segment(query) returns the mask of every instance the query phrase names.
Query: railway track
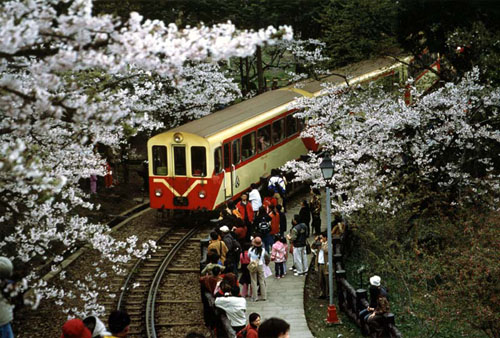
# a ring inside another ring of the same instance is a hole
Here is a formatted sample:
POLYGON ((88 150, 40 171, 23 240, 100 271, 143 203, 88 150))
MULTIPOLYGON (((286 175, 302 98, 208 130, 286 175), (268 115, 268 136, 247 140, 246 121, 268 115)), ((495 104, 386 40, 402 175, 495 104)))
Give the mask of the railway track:
POLYGON ((193 237, 199 233, 199 227, 171 227, 157 240, 158 249, 149 259, 137 261, 131 268, 130 272, 125 281, 118 301, 117 308, 128 312, 131 317, 131 323, 129 337, 146 337, 150 338, 165 337, 179 337, 190 331, 202 332, 206 330, 203 322, 203 311, 199 289, 200 238, 193 237))

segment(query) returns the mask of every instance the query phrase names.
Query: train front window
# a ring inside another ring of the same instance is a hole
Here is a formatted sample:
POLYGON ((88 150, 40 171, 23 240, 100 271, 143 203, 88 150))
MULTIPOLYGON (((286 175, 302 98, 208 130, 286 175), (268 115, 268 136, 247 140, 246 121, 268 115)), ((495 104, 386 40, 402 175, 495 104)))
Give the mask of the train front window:
POLYGON ((256 139, 255 135, 255 131, 251 133, 243 136, 242 139, 242 144, 241 149, 242 147, 242 152, 241 157, 242 155, 242 160, 245 160, 249 158, 255 154, 256 144, 255 139, 256 139))
POLYGON ((163 176, 167 175, 167 150, 166 146, 153 146, 152 148, 153 166, 153 174, 155 175, 159 175, 163 176))
POLYGON ((175 175, 179 175, 184 176, 186 175, 186 154, 185 147, 183 146, 176 146, 173 148, 174 156, 174 161, 175 175))
POLYGON ((286 116, 286 135, 287 137, 291 136, 297 132, 297 121, 293 116, 293 114, 286 116))
POLYGON ((220 173, 222 170, 223 169, 222 164, 222 149, 223 148, 219 147, 215 149, 214 154, 214 169, 216 174, 220 173))
POLYGON ((191 147, 191 170, 192 176, 194 176, 205 177, 206 175, 206 149, 207 148, 198 146, 196 147, 191 147))

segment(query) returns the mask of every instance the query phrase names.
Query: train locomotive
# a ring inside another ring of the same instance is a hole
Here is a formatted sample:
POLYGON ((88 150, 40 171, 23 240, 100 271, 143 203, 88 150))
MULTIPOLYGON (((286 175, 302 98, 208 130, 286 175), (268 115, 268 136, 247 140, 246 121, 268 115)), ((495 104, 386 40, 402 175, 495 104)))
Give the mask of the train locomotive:
MULTIPOLYGON (((305 122, 294 117, 295 110, 289 107, 298 97, 311 97, 321 95, 323 88, 322 83, 327 82, 341 85, 346 80, 342 77, 332 75, 320 81, 308 80, 299 88, 292 86, 266 92, 257 96, 150 138, 147 145, 149 165, 150 206, 157 209, 184 210, 213 210, 230 199, 236 199, 254 183, 259 183, 262 178, 270 175, 271 169, 280 167, 288 161, 297 158, 311 150, 316 151, 318 147, 314 140, 301 138, 300 133, 305 122)), ((393 75, 402 65, 391 60, 383 59, 368 66, 360 65, 358 69, 349 70, 353 77, 349 80, 350 84, 362 83, 380 77, 393 75)))

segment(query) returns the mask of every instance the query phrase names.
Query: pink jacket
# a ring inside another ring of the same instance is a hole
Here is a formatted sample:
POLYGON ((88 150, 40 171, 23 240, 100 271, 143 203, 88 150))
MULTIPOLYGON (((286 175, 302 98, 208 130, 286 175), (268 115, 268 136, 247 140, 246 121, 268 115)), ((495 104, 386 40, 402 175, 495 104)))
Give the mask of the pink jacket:
POLYGON ((287 245, 282 243, 281 241, 277 241, 272 247, 271 256, 271 260, 277 263, 280 263, 286 261, 287 247, 287 245))

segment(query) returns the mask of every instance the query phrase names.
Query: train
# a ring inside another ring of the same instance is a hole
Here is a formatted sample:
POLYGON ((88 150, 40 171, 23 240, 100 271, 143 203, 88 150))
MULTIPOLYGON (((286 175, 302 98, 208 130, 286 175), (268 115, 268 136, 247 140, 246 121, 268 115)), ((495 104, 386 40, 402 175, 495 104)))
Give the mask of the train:
MULTIPOLYGON (((229 200, 236 200, 255 183, 259 184, 262 179, 270 175, 271 169, 280 167, 290 160, 297 159, 311 151, 317 151, 319 146, 313 139, 299 137, 305 122, 293 116, 297 110, 290 107, 299 97, 313 97, 323 94, 323 83, 332 83, 340 87, 346 80, 345 76, 331 75, 319 80, 307 80, 298 86, 294 85, 269 91, 196 120, 151 137, 147 142, 150 204, 151 208, 173 210, 214 210, 229 200)), ((347 80, 350 85, 360 84, 382 78, 387 78, 396 82, 403 81, 406 74, 404 65, 391 59, 383 58, 356 64, 334 73, 348 73, 351 77, 347 80)))

